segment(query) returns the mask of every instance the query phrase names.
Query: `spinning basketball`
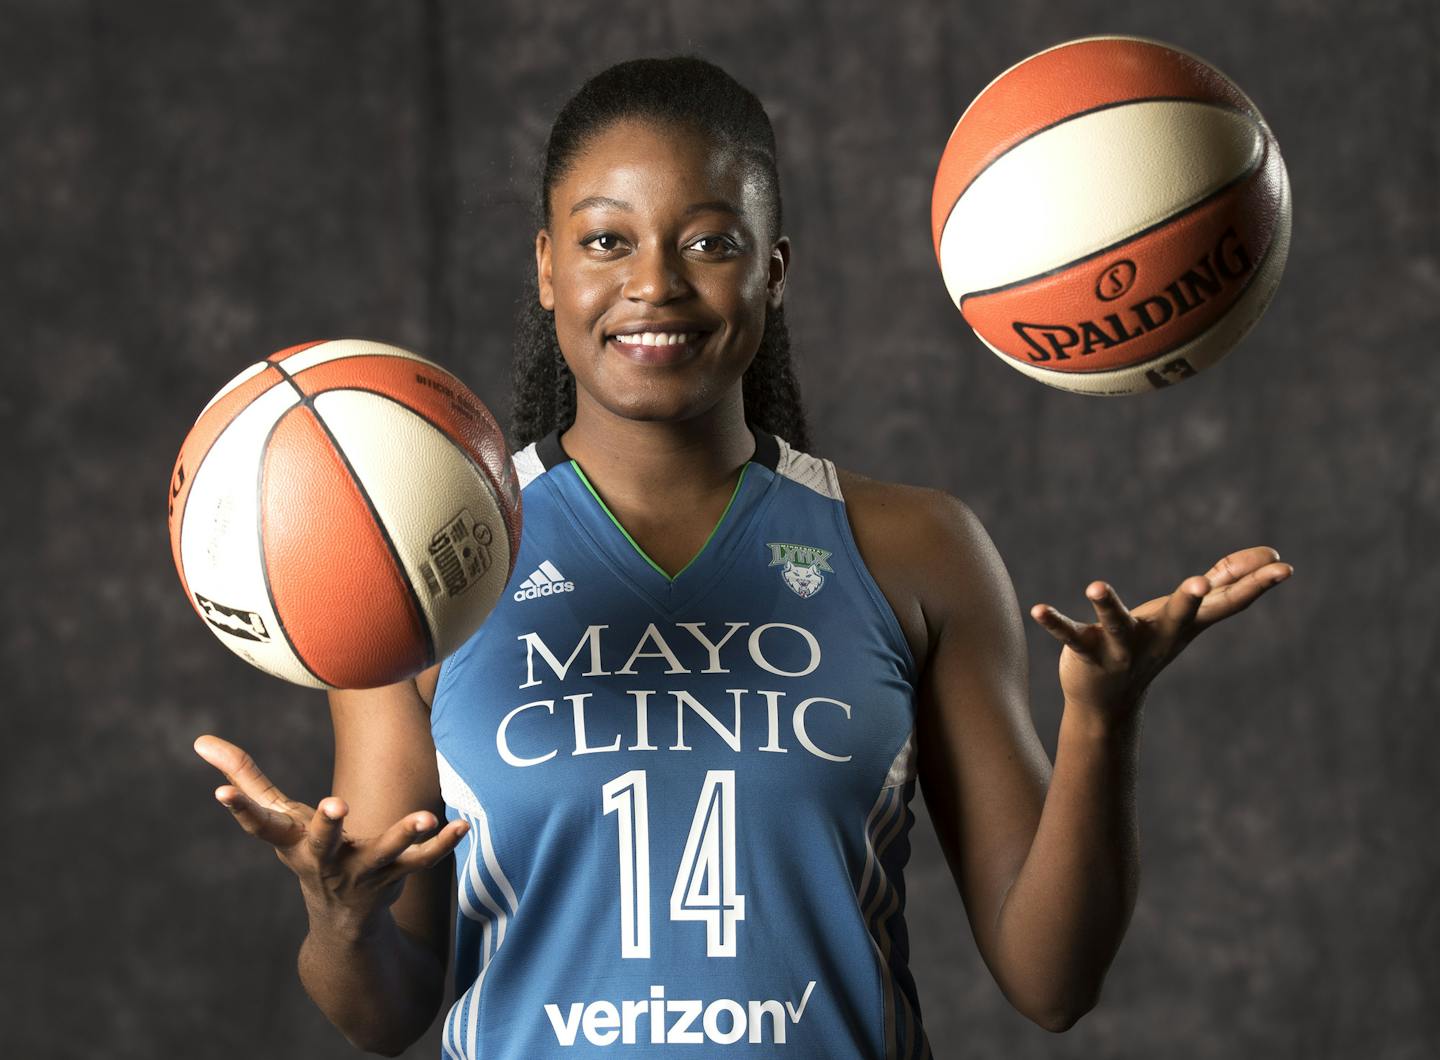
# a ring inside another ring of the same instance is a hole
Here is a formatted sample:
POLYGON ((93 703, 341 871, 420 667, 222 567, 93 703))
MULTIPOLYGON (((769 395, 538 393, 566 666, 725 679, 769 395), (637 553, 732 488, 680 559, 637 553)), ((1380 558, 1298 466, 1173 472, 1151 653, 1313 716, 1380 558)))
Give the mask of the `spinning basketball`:
POLYGON ((503 434, 485 406, 453 374, 408 351, 375 342, 341 340, 293 346, 245 369, 211 400, 184 441, 171 481, 169 516, 172 551, 187 597, 220 641, 259 669, 310 687, 369 688, 402 680, 449 654, 472 634, 491 611, 510 575, 521 537, 521 501, 503 434))
POLYGON ((991 350, 1023 373, 1064 390, 1093 395, 1129 394, 1169 385, 1215 364, 1242 338, 1268 305, 1286 261, 1291 221, 1288 177, 1274 137, 1253 103, 1226 77, 1198 58, 1159 43, 1128 37, 1094 37, 1058 45, 1012 67, 986 87, 961 116, 940 159, 932 200, 932 234, 945 284, 968 323, 991 350))

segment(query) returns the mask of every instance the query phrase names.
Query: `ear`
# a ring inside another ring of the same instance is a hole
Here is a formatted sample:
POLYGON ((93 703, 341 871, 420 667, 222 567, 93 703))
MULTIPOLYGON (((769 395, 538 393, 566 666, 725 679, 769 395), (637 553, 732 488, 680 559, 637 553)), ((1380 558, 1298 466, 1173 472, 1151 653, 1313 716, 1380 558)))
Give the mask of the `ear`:
POLYGON ((551 249, 552 245, 548 231, 542 228, 537 233, 535 244, 538 295, 541 306, 546 310, 553 311, 555 302, 553 288, 551 281, 552 271, 551 249))
POLYGON ((767 287, 767 300, 770 308, 777 309, 782 305, 785 284, 790 262, 791 245, 787 236, 781 236, 776 242, 770 254, 767 287))

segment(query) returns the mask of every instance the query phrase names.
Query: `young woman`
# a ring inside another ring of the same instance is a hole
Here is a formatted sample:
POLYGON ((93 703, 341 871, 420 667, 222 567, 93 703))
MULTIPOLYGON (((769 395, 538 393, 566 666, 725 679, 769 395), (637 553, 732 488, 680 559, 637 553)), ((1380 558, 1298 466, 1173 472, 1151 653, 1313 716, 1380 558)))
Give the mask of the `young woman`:
POLYGON ((928 1056, 907 958, 902 879, 914 783, 920 783, 983 957, 1011 1004, 1045 1028, 1064 1030, 1094 1005, 1134 904, 1139 866, 1134 791, 1142 700, 1152 679, 1199 631, 1243 609, 1292 571, 1270 547, 1249 547, 1130 611, 1103 580, 1088 584, 1096 621, 1083 623, 1038 603, 1029 614, 1058 640, 1065 705, 1053 775, 1030 718, 1024 633, 1011 582, 983 527, 961 501, 937 491, 864 479, 810 454, 781 309, 792 248, 783 234, 773 132, 758 100, 716 67, 693 58, 624 62, 591 79, 558 115, 547 147, 536 248, 538 290, 516 351, 515 465, 524 487, 525 525, 518 566, 497 609, 466 646, 416 679, 383 689, 329 693, 336 735, 334 793, 314 808, 285 798, 240 748, 209 735, 195 749, 230 779, 215 796, 298 875, 312 924, 298 959, 305 988, 354 1045, 393 1056, 424 1033, 444 999, 451 895, 457 899, 455 993, 443 1026, 446 1056, 490 1058, 670 1050, 769 1056, 778 1043, 801 1058, 928 1056))

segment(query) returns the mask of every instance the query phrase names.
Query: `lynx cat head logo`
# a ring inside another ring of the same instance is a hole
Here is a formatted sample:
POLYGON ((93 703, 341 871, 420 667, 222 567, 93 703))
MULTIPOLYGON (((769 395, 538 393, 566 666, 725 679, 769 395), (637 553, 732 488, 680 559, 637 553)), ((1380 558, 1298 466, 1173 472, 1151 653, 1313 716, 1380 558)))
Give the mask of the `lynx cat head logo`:
POLYGON ((833 552, 818 547, 791 543, 771 542, 766 545, 771 551, 770 566, 782 566, 780 573, 784 583, 801 598, 806 599, 814 595, 822 588, 825 582, 822 572, 835 573, 826 560, 833 552))
POLYGON ((793 563, 787 563, 782 572, 782 577, 786 584, 801 598, 808 598, 818 592, 824 583, 824 578, 813 567, 799 566, 793 563))

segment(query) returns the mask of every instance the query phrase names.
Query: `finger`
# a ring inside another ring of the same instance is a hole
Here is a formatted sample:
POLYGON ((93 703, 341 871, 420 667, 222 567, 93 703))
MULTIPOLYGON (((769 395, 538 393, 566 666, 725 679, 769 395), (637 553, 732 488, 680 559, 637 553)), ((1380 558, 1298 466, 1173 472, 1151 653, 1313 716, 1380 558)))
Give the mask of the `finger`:
POLYGON ((344 817, 348 811, 348 806, 339 798, 332 797, 321 800, 307 830, 310 846, 318 861, 323 864, 332 860, 341 843, 344 817))
POLYGON ((1286 579, 1293 573, 1293 567, 1288 563, 1274 562, 1251 572, 1232 584, 1212 590, 1204 599, 1195 617, 1195 625, 1200 629, 1242 611, 1273 586, 1286 579))
POLYGON ((1082 655, 1093 658, 1095 645, 1092 637, 1086 633, 1087 627, 1076 622, 1049 605, 1037 604, 1030 611, 1031 616, 1045 629, 1065 646, 1082 655))
POLYGON ((279 812, 258 804, 246 796, 244 792, 232 785, 221 785, 214 793, 218 802, 230 811, 242 828, 248 833, 277 847, 289 847, 304 835, 304 827, 287 813, 279 812))
POLYGON ((371 872, 383 870, 411 846, 419 842, 437 826, 435 815, 427 811, 421 811, 403 818, 372 842, 365 856, 365 868, 371 872))
POLYGON ((203 759, 226 775, 232 784, 239 788, 252 800, 264 806, 283 812, 288 809, 291 803, 258 767, 248 753, 234 744, 215 736, 207 734, 197 738, 192 746, 203 759))
POLYGON ((1129 655, 1130 647, 1130 636, 1137 622, 1124 606, 1114 589, 1107 582, 1097 581, 1087 586, 1086 595, 1093 606, 1109 647, 1119 656, 1129 655))
POLYGON ((1279 560, 1279 552, 1268 546, 1255 546, 1234 552, 1221 559, 1204 575, 1210 582, 1212 588, 1219 588, 1236 582, 1254 570, 1279 560))
POLYGON ((1211 584, 1206 576, 1196 576, 1185 579, 1167 599, 1162 610, 1160 624, 1162 631, 1167 635, 1184 635, 1192 624, 1206 595, 1211 591, 1211 584))
POLYGON ((453 852, 470 828, 468 822, 462 820, 450 823, 433 837, 406 850, 393 861, 393 867, 407 873, 413 872, 431 867, 453 852))

